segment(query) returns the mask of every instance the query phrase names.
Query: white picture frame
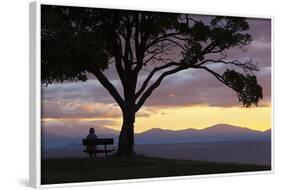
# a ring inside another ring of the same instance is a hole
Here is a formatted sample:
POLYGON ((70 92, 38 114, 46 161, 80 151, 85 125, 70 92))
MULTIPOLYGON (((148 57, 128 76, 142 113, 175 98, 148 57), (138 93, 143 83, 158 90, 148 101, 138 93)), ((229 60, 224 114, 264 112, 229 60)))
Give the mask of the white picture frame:
MULTIPOLYGON (((66 187, 90 185, 109 184, 150 181, 185 179, 196 178, 215 177, 228 176, 245 175, 261 173, 264 174, 272 174, 274 170, 274 133, 273 112, 274 102, 273 93, 271 98, 272 106, 272 118, 271 159, 271 171, 236 173, 217 174, 205 175, 188 176, 145 179, 135 179, 116 181, 88 182, 66 184, 44 185, 41 184, 41 83, 40 50, 40 16, 41 12, 40 7, 42 5, 58 5, 75 6, 99 8, 110 8, 132 9, 132 7, 103 6, 92 4, 73 2, 63 2, 59 1, 55 2, 42 1, 30 2, 29 16, 30 26, 29 40, 30 48, 30 88, 30 102, 30 117, 29 119, 30 123, 29 136, 30 134, 29 143, 30 150, 29 155, 29 173, 30 185, 35 188, 62 187, 66 187)), ((273 16, 247 15, 242 15, 244 16, 252 18, 264 18, 271 19, 272 23, 271 28, 272 33, 271 38, 272 58, 273 58, 273 42, 274 44, 273 35, 273 30, 274 20, 273 16)), ((197 14, 220 15, 224 15, 224 13, 218 13, 194 11, 190 11, 189 13, 197 14)), ((186 13, 187 11, 172 10, 159 10, 165 12, 175 12, 186 13)), ((271 63, 273 72, 274 70, 274 63, 273 59, 271 63)), ((242 16, 233 14, 226 14, 229 16, 242 16)), ((142 9, 139 10, 154 11, 156 10, 142 9)), ((273 92, 273 83, 272 81, 271 91, 273 92)), ((274 77, 274 71, 270 76, 274 77)))

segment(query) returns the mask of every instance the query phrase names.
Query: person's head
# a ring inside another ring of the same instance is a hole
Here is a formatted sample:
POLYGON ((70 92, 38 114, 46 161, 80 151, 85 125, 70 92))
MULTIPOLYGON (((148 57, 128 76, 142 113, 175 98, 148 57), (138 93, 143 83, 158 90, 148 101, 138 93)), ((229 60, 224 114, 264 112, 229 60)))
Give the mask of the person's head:
POLYGON ((95 129, 94 128, 90 128, 89 133, 95 133, 95 129))

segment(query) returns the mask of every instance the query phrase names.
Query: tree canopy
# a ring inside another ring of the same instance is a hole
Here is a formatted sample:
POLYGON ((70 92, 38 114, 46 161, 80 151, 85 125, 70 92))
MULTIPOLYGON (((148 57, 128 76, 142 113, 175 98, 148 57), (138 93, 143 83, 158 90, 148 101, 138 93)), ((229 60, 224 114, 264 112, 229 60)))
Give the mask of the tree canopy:
POLYGON ((159 63, 149 75, 142 86, 139 91, 135 93, 138 96, 144 93, 142 98, 140 98, 140 103, 145 100, 165 77, 181 70, 192 68, 202 69, 211 73, 222 82, 237 92, 238 98, 245 106, 249 106, 253 103, 257 104, 262 95, 262 88, 257 83, 256 77, 247 71, 258 71, 257 67, 250 61, 242 63, 238 60, 232 61, 226 61, 226 57, 223 53, 227 50, 233 47, 243 47, 251 42, 251 36, 246 32, 249 26, 245 18, 217 16, 213 18, 208 22, 186 14, 166 13, 120 10, 99 9, 75 7, 51 6, 42 6, 42 26, 41 30, 42 64, 42 80, 45 85, 57 81, 87 81, 90 72, 95 75, 100 75, 100 79, 106 77, 101 73, 104 69, 108 68, 109 64, 116 64, 116 68, 124 87, 125 87, 128 72, 136 76, 142 68, 151 65, 151 63, 156 61, 159 63), (207 63, 222 63, 234 65, 246 71, 246 75, 233 70, 228 70, 222 75, 215 73, 206 66, 207 63), (145 91, 144 91, 151 79, 153 74, 169 68, 174 68, 165 72, 145 91), (180 52, 181 57, 178 57, 176 62, 169 57, 174 49, 180 52), (216 60, 207 58, 212 54, 221 54, 222 56, 216 60))
MULTIPOLYGON (((259 71, 256 65, 252 60, 238 59, 230 60, 227 56, 227 51, 232 48, 239 48, 244 49, 252 40, 251 35, 247 33, 249 26, 246 18, 222 16, 204 17, 186 14, 139 11, 57 6, 42 5, 41 10, 41 58, 42 84, 47 85, 54 82, 75 81, 87 81, 93 74, 101 84, 106 89, 119 105, 123 113, 124 123, 122 127, 121 135, 128 124, 130 129, 133 128, 135 113, 143 106, 147 99, 166 77, 187 69, 198 69, 209 73, 222 83, 235 91, 240 102, 247 107, 258 103, 262 96, 262 88, 258 83, 253 71, 259 71), (113 64, 123 87, 123 94, 120 94, 112 82, 106 76, 103 71, 113 64), (211 64, 224 64, 232 67, 220 73, 210 68, 211 64), (146 78, 138 86, 141 71, 147 72, 146 78)), ((133 138, 128 132, 124 132, 126 138, 133 138)))

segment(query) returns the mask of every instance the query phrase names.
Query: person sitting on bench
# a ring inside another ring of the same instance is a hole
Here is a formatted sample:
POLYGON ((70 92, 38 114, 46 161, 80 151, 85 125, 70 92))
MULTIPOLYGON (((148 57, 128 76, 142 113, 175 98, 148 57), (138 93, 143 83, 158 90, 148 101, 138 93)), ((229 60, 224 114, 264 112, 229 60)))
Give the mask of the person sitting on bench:
MULTIPOLYGON (((94 128, 90 128, 89 133, 86 138, 87 140, 91 140, 96 139, 98 138, 96 134, 95 135, 95 130, 94 128)), ((96 149, 96 145, 87 145, 86 147, 86 151, 89 152, 95 152, 97 148, 96 149)))

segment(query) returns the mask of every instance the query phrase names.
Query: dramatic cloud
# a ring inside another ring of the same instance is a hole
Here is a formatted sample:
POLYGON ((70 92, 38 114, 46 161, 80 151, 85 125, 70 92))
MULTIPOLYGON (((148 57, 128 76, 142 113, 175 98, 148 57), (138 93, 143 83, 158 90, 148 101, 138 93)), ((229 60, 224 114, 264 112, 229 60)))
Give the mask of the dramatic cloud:
MULTIPOLYGON (((47 87, 42 87, 42 100, 49 101, 49 102, 56 101, 66 101, 81 100, 91 102, 96 102, 111 103, 115 102, 114 100, 105 89, 101 85, 97 80, 93 79, 86 82, 61 83, 56 83, 52 84, 47 87)), ((120 85, 117 82, 113 85, 118 86, 120 85)))
MULTIPOLYGON (((174 76, 172 76, 166 79, 159 88, 155 90, 150 98, 146 101, 146 106, 176 106, 199 105, 218 106, 222 107, 237 106, 242 106, 242 104, 238 102, 237 95, 233 90, 222 84, 211 75, 204 71, 192 70, 184 71, 174 76)), ((261 105, 265 105, 270 102, 271 94, 271 72, 270 68, 263 68, 257 75, 258 80, 263 88, 264 97, 260 104, 261 105)), ((222 67, 217 67, 216 71, 220 73, 225 70, 224 65, 219 65, 222 67)))
POLYGON ((73 101, 71 102, 65 101, 63 102, 44 102, 42 108, 42 117, 45 118, 64 118, 62 119, 73 118, 113 118, 120 117, 121 115, 119 107, 112 104, 94 103, 81 102, 73 101))
MULTIPOLYGON (((52 101, 54 102, 43 101, 42 108, 42 118, 57 119, 90 119, 111 118, 118 118, 122 117, 122 114, 120 108, 115 104, 96 103, 88 102, 84 102, 75 100, 73 101, 52 101)), ((137 117, 148 117, 154 112, 153 110, 148 108, 143 108, 137 115, 137 117)))

